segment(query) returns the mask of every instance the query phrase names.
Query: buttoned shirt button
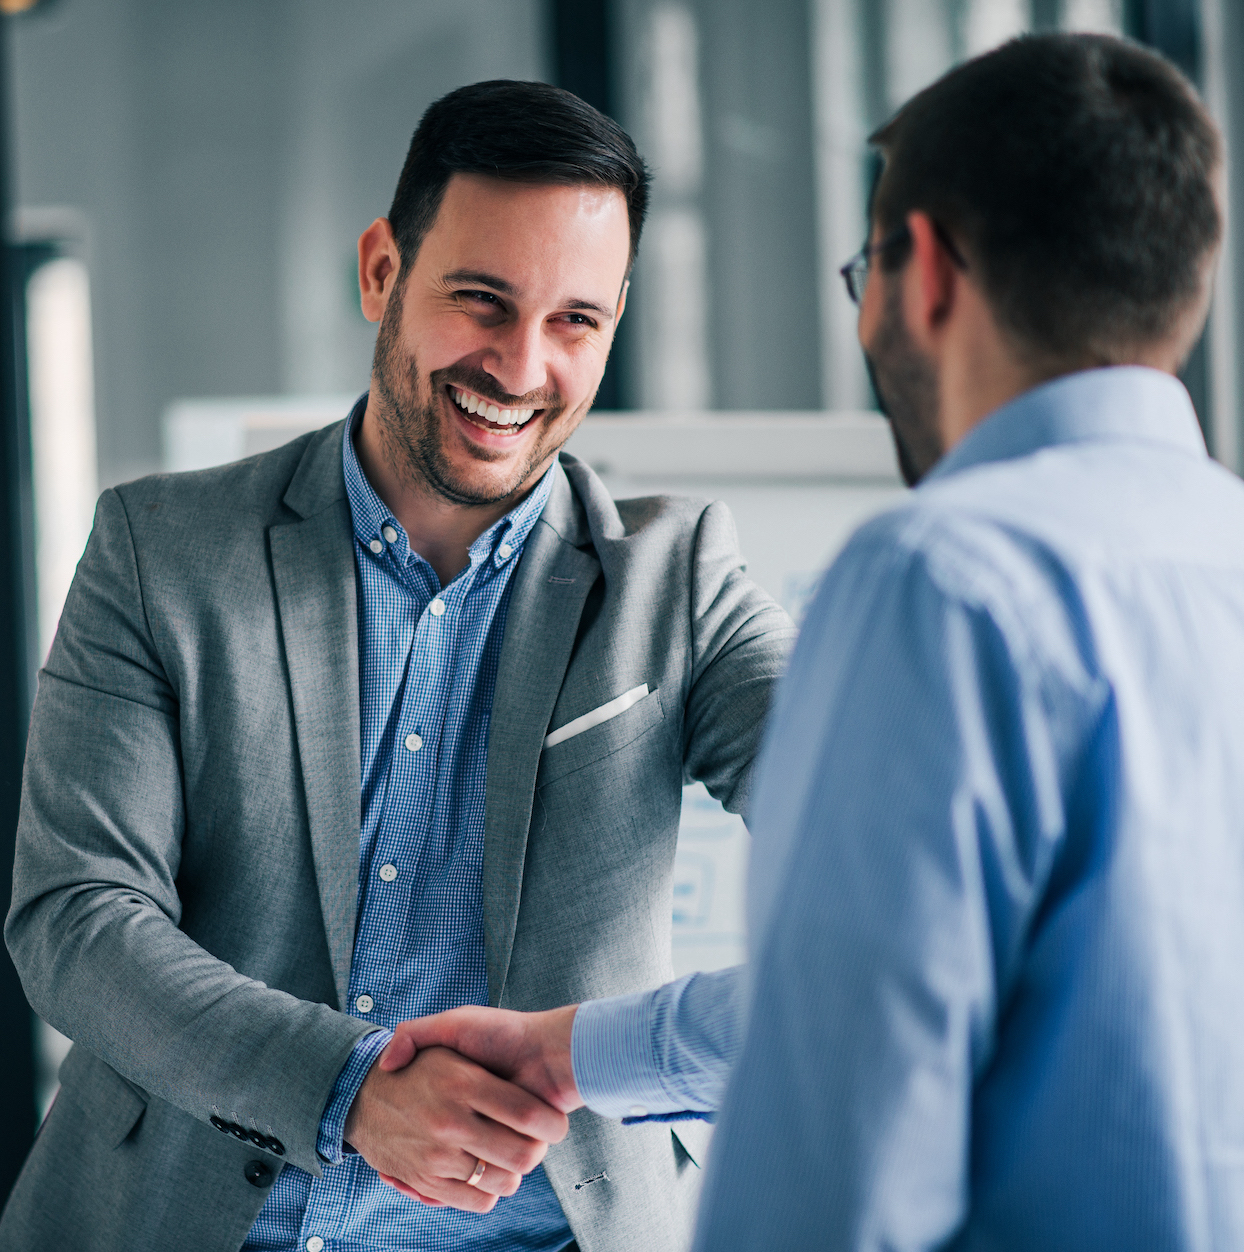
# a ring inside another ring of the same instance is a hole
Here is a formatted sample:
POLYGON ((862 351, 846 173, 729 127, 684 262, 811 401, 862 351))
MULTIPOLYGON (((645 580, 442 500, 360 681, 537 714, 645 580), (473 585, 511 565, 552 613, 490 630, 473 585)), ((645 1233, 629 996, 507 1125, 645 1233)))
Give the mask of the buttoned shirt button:
POLYGON ((373 539, 368 546, 373 553, 378 555, 383 551, 384 545, 379 539, 373 539))
POLYGON ((513 548, 507 543, 502 543, 498 549, 498 555, 503 561, 508 559, 512 554, 513 548))
POLYGON ((395 866, 389 862, 380 867, 379 872, 381 879, 387 883, 395 880, 397 876, 397 870, 395 866))
POLYGON ((443 600, 436 598, 430 602, 429 609, 433 616, 440 616, 445 612, 446 606, 443 600))
POLYGON ((416 752, 422 747, 423 743, 421 736, 415 732, 407 736, 404 742, 407 749, 412 752, 416 752))
POLYGON ((357 997, 356 1002, 356 1009, 361 1013, 370 1013, 374 1007, 374 1001, 370 995, 365 993, 357 997))
POLYGON ((323 1252, 324 1244, 324 1240, 317 1235, 313 1235, 306 1240, 305 1247, 306 1252, 323 1252))
POLYGON ((397 540, 397 531, 391 526, 386 525, 382 529, 381 533, 387 542, 392 543, 397 540))
POLYGON ((648 1111, 646 1107, 639 1104, 634 1104, 628 1110, 628 1116, 635 1117, 644 1117, 648 1115, 648 1111))

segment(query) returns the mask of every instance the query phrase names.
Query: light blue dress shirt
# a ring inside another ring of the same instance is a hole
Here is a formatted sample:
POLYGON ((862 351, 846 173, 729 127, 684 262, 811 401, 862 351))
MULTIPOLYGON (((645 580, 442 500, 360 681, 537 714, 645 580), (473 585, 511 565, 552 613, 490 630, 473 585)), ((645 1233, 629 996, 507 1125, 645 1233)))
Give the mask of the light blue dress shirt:
POLYGON ((289 1165, 282 1170, 244 1246, 246 1252, 293 1252, 311 1246, 329 1252, 467 1252, 552 1252, 570 1242, 572 1234, 542 1167, 526 1177, 518 1192, 482 1215, 423 1205, 386 1186, 360 1155, 343 1152, 344 1122, 358 1088, 398 1022, 461 1005, 488 1003, 482 916, 482 866, 488 731, 512 573, 550 494, 552 469, 514 510, 480 535, 469 549, 469 564, 446 587, 417 552, 361 471, 351 438, 367 398, 362 398, 345 426, 343 468, 353 524, 357 578, 362 779, 358 919, 346 1012, 383 1027, 360 1040, 338 1079, 321 1123, 317 1150, 327 1165, 320 1179, 289 1165))
POLYGON ((728 1088, 703 1196, 696 1248, 709 1249, 1239 1249, 1244 1241, 1244 485, 1207 459, 1191 405, 1177 380, 1137 367, 1074 374, 1031 391, 990 416, 947 455, 903 505, 862 527, 830 570, 810 611, 774 712, 751 816, 749 1027, 728 1088))

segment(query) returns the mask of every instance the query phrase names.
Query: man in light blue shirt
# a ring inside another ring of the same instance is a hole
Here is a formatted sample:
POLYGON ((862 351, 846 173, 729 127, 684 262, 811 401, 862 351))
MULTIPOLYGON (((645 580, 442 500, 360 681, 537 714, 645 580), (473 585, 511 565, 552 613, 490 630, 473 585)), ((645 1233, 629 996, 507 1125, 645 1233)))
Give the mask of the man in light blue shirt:
POLYGON ((1202 328, 1219 236, 1217 134, 1190 88, 1159 58, 1116 40, 1063 36, 1020 41, 954 72, 915 99, 875 138, 887 160, 873 208, 872 242, 843 272, 861 306, 860 333, 914 493, 906 503, 863 527, 832 566, 809 613, 773 716, 752 813, 751 968, 520 1020, 464 1017, 428 1031, 497 1063, 564 1109, 581 1100, 598 1112, 681 1115, 714 1107, 733 1061, 700 1213, 697 1248, 1228 1249, 1244 1245, 1244 552, 1244 486, 1208 459, 1194 409, 1175 375, 1202 328), (738 1045, 739 1002, 749 1023, 738 1045))

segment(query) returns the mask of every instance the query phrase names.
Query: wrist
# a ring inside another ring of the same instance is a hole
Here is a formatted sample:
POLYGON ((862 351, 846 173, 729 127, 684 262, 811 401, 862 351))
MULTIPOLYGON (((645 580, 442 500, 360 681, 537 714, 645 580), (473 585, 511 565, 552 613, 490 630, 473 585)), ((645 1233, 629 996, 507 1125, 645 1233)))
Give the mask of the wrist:
POLYGON ((357 1129, 359 1098, 362 1088, 375 1069, 375 1063, 391 1038, 391 1031, 372 1031, 359 1039, 337 1079, 321 1121, 317 1153, 325 1164, 334 1164, 340 1161, 343 1150, 351 1146, 358 1149, 351 1132, 357 1129))
POLYGON ((551 1095, 551 1101, 562 1112, 567 1113, 583 1105, 575 1079, 572 1056, 573 1023, 579 1006, 575 1004, 540 1013, 539 1041, 540 1051, 546 1070, 547 1089, 551 1095))

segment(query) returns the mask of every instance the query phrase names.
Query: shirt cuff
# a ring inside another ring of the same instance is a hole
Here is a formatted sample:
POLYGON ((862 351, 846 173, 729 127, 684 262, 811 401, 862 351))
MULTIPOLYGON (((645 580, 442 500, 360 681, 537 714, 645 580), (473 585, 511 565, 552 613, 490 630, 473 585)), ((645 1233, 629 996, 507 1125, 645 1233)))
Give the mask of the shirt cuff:
POLYGON ((365 1077, 380 1054, 393 1037, 393 1032, 386 1030, 376 1030, 359 1039, 338 1076, 321 1119, 316 1146, 317 1154, 322 1162, 329 1165, 340 1164, 344 1156, 343 1140, 345 1124, 350 1108, 365 1077))
POLYGON ((657 1067, 653 1041, 656 1012, 656 992, 649 991, 581 1003, 572 1025, 571 1058, 576 1087, 588 1108, 606 1117, 644 1116, 655 1110, 677 1111, 678 1101, 671 1103, 657 1067))
POLYGON ((681 1120, 713 1111, 719 1106, 734 1061, 739 1052, 745 1003, 745 969, 739 966, 710 973, 694 973, 653 990, 580 1004, 572 1026, 571 1058, 576 1084, 587 1106, 597 1113, 630 1121, 648 1119, 681 1120))

